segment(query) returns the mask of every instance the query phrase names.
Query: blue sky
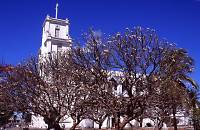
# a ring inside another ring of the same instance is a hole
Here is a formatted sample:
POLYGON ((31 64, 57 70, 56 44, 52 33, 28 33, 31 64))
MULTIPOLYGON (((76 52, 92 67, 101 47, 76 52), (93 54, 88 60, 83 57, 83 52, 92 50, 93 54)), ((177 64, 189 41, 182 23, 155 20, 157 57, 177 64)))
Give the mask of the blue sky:
MULTIPOLYGON (((160 37, 167 38, 169 41, 177 43, 178 47, 184 48, 188 51, 190 56, 194 58, 196 68, 192 76, 197 81, 200 83, 200 31, 200 0, 59 0, 59 9, 58 18, 68 18, 70 21, 70 34, 73 39, 78 40, 80 39, 82 33, 87 31, 91 27, 104 33, 107 35, 120 31, 124 31, 126 27, 131 28, 135 26, 139 26, 152 28, 156 30, 160 37)), ((15 64, 32 55, 36 55, 41 44, 42 25, 46 15, 55 16, 55 4, 56 0, 1 0, 0 9, 0 60, 3 59, 5 63, 15 64)))

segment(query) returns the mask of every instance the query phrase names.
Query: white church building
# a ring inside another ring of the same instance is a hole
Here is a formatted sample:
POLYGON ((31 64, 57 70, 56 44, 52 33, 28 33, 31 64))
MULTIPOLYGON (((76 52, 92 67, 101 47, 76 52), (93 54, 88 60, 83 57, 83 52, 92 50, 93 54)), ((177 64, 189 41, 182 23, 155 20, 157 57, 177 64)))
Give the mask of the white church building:
MULTIPOLYGON (((42 42, 41 46, 39 50, 39 56, 40 60, 48 55, 53 53, 55 54, 59 52, 65 52, 69 51, 72 44, 72 40, 69 34, 69 20, 67 19, 61 19, 57 18, 58 8, 58 2, 56 5, 56 14, 55 18, 48 15, 47 16, 44 21, 42 31, 42 42)), ((32 115, 31 120, 29 127, 40 128, 47 128, 47 124, 44 123, 43 117, 37 116, 32 115)), ((69 128, 73 125, 73 121, 71 118, 67 118, 61 121, 60 124, 60 126, 65 128, 69 128)), ((88 119, 84 119, 80 124, 80 127, 94 127, 94 122, 88 119)))
MULTIPOLYGON (((60 51, 68 51, 72 45, 72 40, 69 34, 69 26, 70 24, 68 19, 60 19, 57 17, 58 11, 58 4, 56 4, 56 14, 55 18, 47 15, 47 16, 44 21, 42 31, 42 42, 41 46, 39 50, 39 57, 41 58, 47 56, 52 53, 56 53, 60 51)), ((32 115, 31 123, 30 123, 29 127, 40 128, 47 128, 47 124, 43 121, 43 117, 37 116, 32 115)), ((79 126, 85 128, 96 128, 100 127, 94 122, 88 119, 86 119, 82 121, 79 126)), ((73 124, 73 120, 70 118, 68 118, 60 122, 60 126, 66 128, 70 128, 73 124)), ((112 117, 107 117, 102 126, 102 128, 112 128, 112 117)), ((146 124, 146 123, 150 123, 153 125, 154 125, 153 121, 149 119, 144 119, 143 122, 143 126, 147 125, 146 124)), ((140 124, 135 121, 134 119, 131 123, 136 126, 140 124)), ((119 87, 117 91, 121 90, 120 89, 119 87)))
POLYGON ((41 56, 45 56, 52 52, 57 53, 59 51, 65 51, 69 50, 72 43, 72 41, 69 35, 69 20, 67 19, 63 20, 63 19, 54 18, 49 16, 47 16, 44 22, 43 27, 42 40, 42 44, 40 48, 40 52, 39 55, 41 56))

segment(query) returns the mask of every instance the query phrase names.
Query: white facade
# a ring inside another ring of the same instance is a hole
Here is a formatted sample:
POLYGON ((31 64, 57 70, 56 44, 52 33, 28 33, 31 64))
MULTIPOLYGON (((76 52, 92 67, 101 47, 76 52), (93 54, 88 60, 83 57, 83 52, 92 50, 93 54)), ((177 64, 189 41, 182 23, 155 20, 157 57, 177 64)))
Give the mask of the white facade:
POLYGON ((49 126, 44 122, 43 117, 39 116, 40 115, 36 116, 32 115, 31 118, 31 122, 29 126, 29 127, 38 128, 46 128, 49 126))
MULTIPOLYGON (((42 35, 42 42, 41 46, 39 50, 39 61, 43 61, 44 56, 45 57, 48 57, 49 54, 56 54, 59 52, 66 52, 70 50, 72 41, 69 34, 69 21, 67 18, 66 20, 54 18, 47 16, 43 24, 42 35)), ((29 127, 38 128, 47 128, 47 123, 46 125, 44 121, 42 116, 36 116, 32 115, 31 123, 29 126, 29 127)), ((71 127, 73 123, 71 122, 74 121, 70 118, 67 118, 62 121, 65 122, 60 124, 60 125, 66 128, 67 127, 71 127)))
POLYGON ((49 16, 47 16, 44 22, 43 27, 42 40, 42 44, 39 51, 39 55, 41 56, 45 56, 49 54, 50 53, 57 53, 59 51, 68 51, 70 49, 72 40, 71 39, 69 35, 69 20, 67 19, 65 20, 53 18, 49 16))
MULTIPOLYGON (((69 34, 69 21, 67 18, 66 20, 54 18, 47 16, 44 22, 42 32, 42 43, 39 52, 39 57, 41 61, 42 61, 44 57, 48 57, 49 54, 56 54, 59 52, 65 52, 69 51, 72 43, 72 41, 69 34)), ((29 126, 29 127, 38 128, 45 128, 49 127, 45 123, 42 116, 36 116, 32 115, 32 120, 30 125, 29 126)), ((98 128, 99 126, 98 124, 89 119, 85 119, 80 122, 79 126, 83 128, 98 128)), ((72 127, 73 123, 73 121, 70 117, 66 118, 64 117, 60 123, 60 126, 64 128, 68 128, 72 127)), ((112 123, 111 121, 111 117, 107 117, 109 118, 106 118, 102 125, 103 128, 110 128, 112 123)))

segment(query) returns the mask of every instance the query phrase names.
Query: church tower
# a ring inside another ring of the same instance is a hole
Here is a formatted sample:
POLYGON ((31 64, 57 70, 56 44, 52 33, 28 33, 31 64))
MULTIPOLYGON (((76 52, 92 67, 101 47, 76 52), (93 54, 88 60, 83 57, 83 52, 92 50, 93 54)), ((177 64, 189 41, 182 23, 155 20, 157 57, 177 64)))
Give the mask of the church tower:
POLYGON ((71 39, 69 35, 69 20, 67 19, 59 19, 57 18, 58 12, 58 3, 56 3, 56 13, 55 18, 51 17, 48 14, 43 24, 42 39, 42 44, 40 48, 39 55, 43 57, 49 55, 47 54, 55 53, 55 54, 61 51, 67 51, 70 49, 72 40, 71 39))
MULTIPOLYGON (((69 35, 69 20, 67 19, 61 19, 57 18, 58 14, 58 3, 56 3, 56 13, 55 18, 48 15, 47 16, 44 21, 43 25, 42 34, 42 42, 41 46, 39 50, 39 62, 42 62, 44 57, 48 57, 50 53, 51 54, 56 54, 59 52, 65 52, 69 51, 71 47, 72 41, 69 35)), ((39 116, 32 115, 31 118, 31 122, 29 126, 29 127, 38 128, 47 128, 47 124, 44 123, 43 117, 38 115, 39 116)), ((40 73, 41 74, 42 74, 41 70, 40 73)))

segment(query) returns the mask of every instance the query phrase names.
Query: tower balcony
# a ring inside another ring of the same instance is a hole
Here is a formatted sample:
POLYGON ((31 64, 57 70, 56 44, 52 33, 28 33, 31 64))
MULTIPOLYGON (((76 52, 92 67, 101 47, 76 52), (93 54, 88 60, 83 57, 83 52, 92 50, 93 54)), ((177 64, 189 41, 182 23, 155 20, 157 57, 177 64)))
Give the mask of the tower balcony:
POLYGON ((69 38, 65 39, 57 37, 49 36, 48 36, 45 42, 51 41, 53 45, 54 44, 69 44, 67 45, 71 46, 72 40, 68 35, 69 38))

